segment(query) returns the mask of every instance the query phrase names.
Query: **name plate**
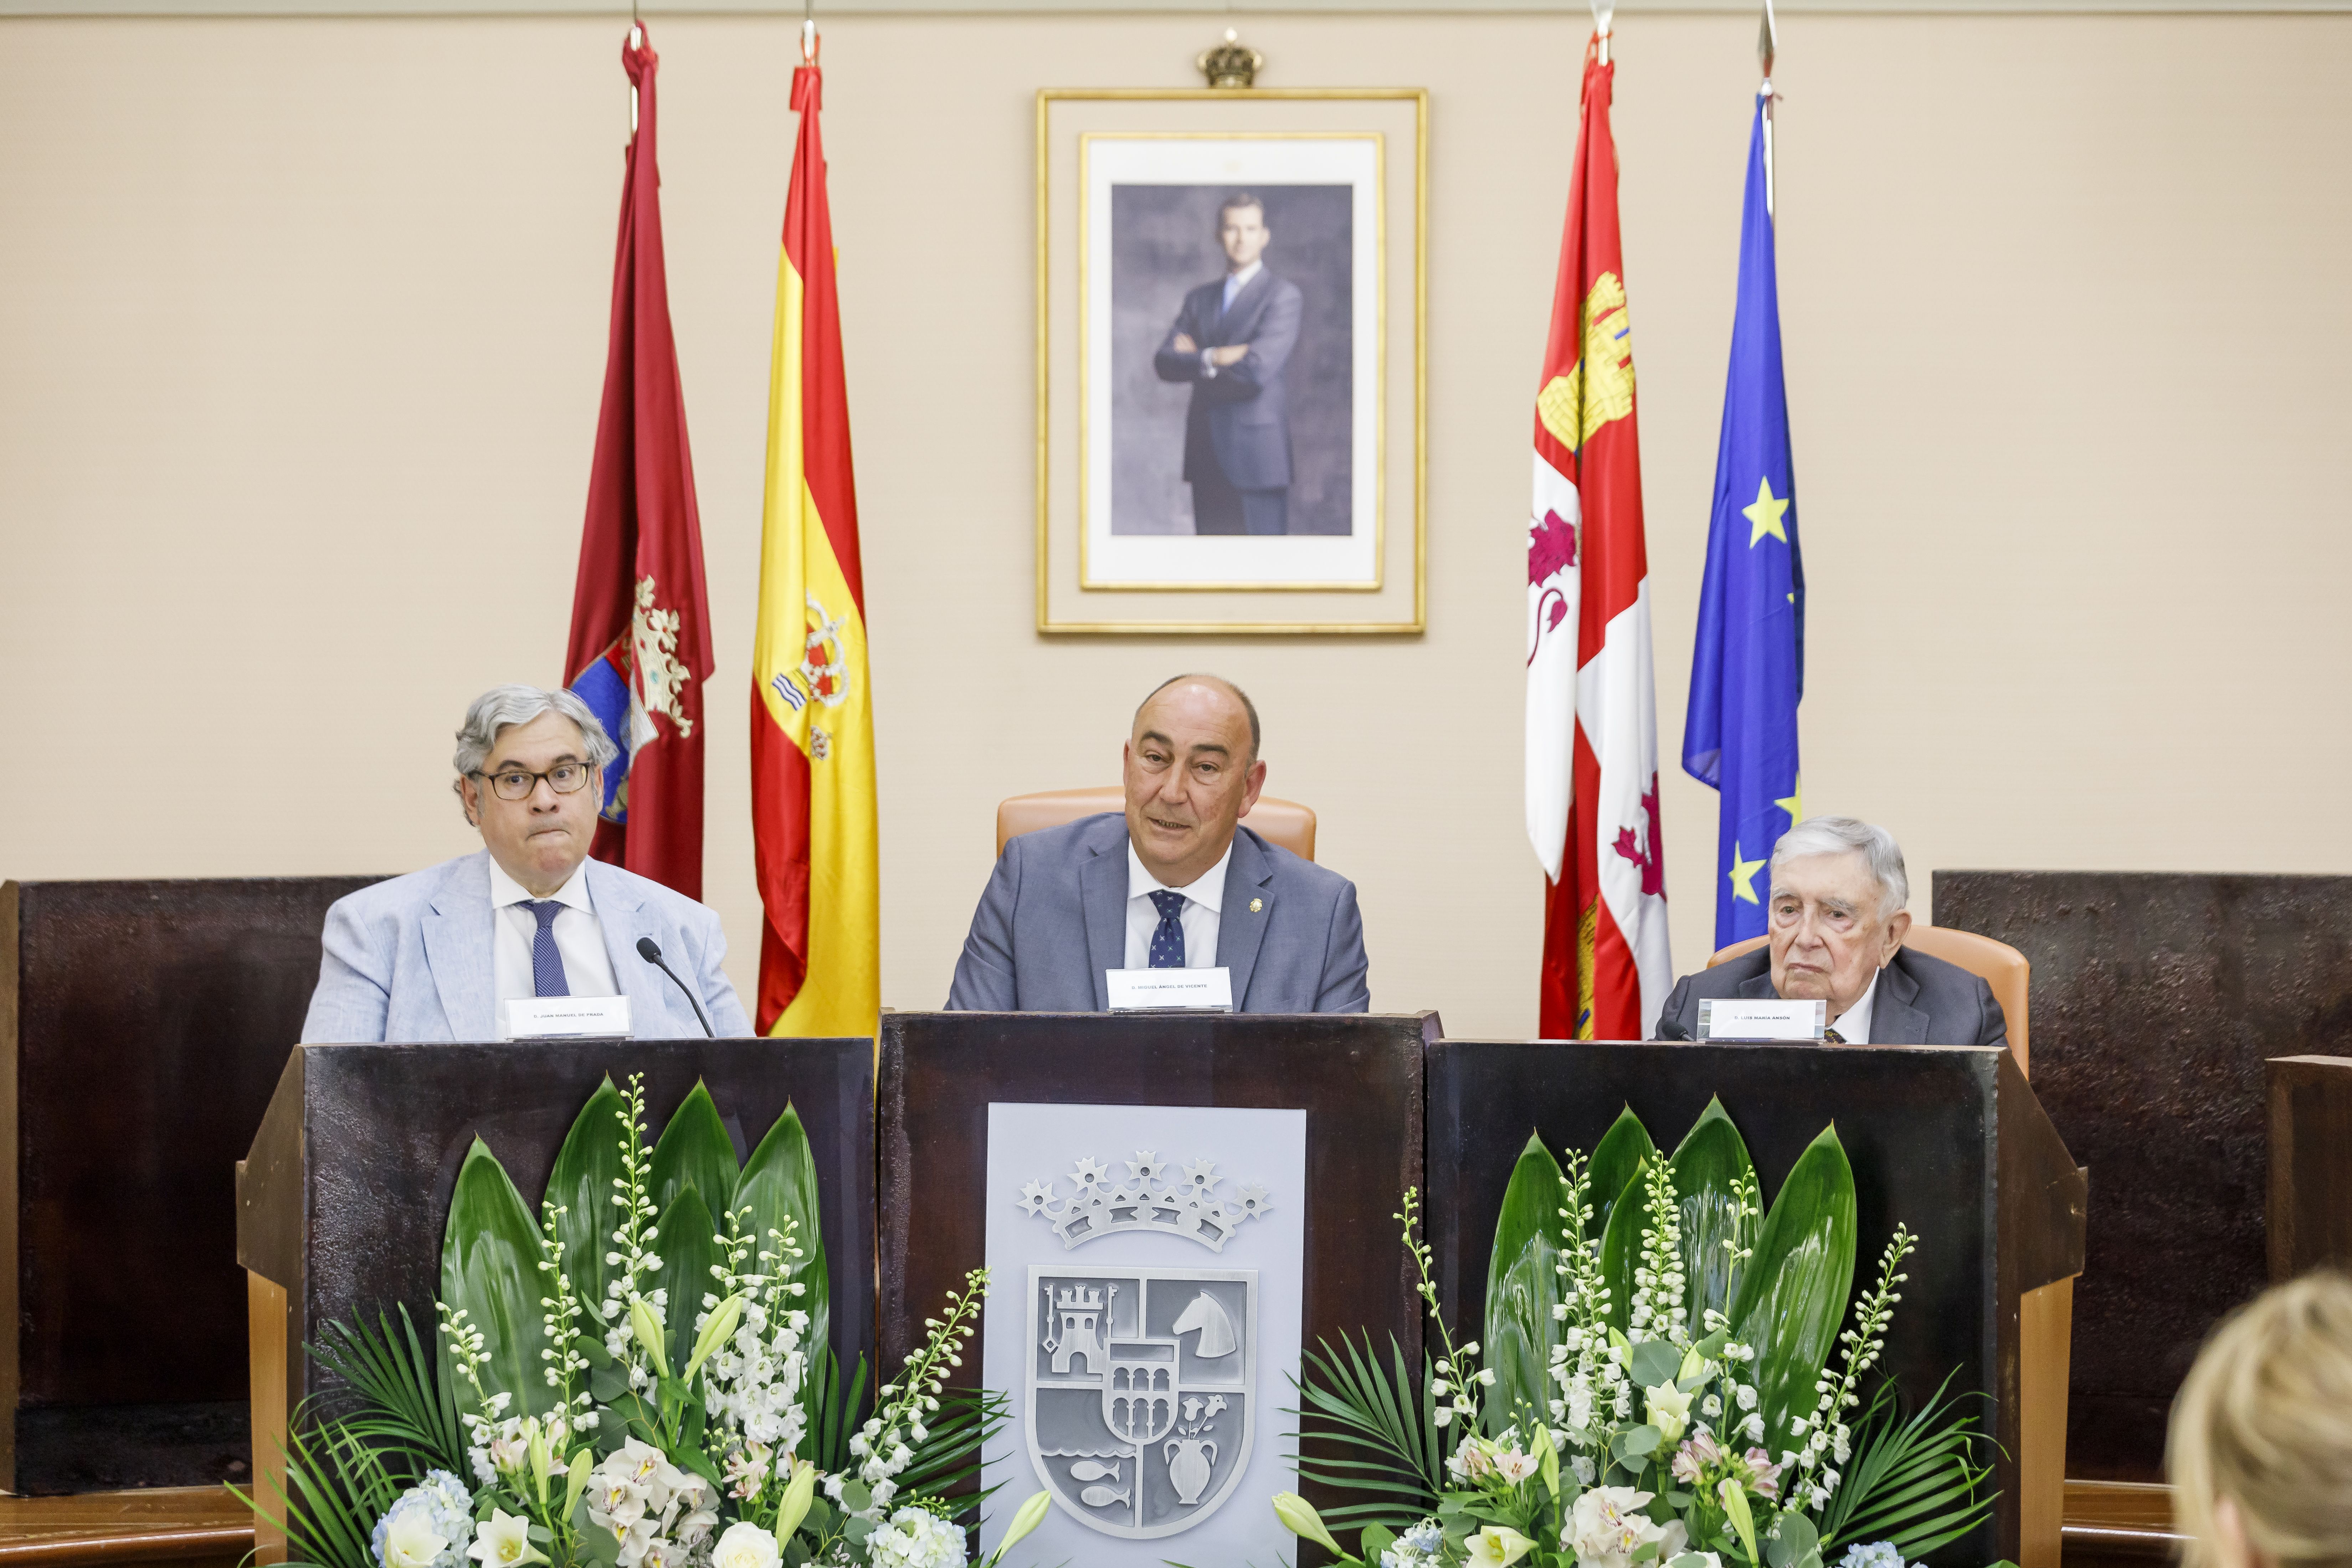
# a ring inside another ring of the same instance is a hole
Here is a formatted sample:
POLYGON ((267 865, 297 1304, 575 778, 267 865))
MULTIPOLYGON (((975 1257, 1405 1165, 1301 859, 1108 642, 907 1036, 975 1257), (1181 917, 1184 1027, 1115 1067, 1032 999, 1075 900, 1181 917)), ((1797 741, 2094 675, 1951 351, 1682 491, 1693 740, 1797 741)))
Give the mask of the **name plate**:
POLYGON ((1216 967, 1205 969, 1148 968, 1106 970, 1108 1007, 1112 1011, 1181 1009, 1234 1011, 1229 968, 1216 967))
POLYGON ((1701 1041, 1766 1042, 1820 1042, 1826 1028, 1826 1000, 1737 999, 1701 999, 1696 1037, 1701 1041))
POLYGON ((498 1007, 501 1039, 603 1038, 632 1037, 630 998, 618 996, 530 998, 501 1002, 498 1007))

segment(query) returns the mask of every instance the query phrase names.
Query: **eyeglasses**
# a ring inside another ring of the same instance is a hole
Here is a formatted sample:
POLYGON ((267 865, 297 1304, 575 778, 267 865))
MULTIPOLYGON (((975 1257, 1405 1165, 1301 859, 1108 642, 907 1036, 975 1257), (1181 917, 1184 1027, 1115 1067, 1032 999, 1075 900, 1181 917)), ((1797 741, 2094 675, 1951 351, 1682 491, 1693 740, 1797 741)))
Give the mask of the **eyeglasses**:
POLYGON ((522 802, 533 794, 539 781, 544 779, 554 793, 566 795, 577 792, 588 784, 597 770, 579 762, 563 762, 541 773, 509 767, 492 775, 477 771, 467 776, 486 780, 499 799, 509 802, 522 802))

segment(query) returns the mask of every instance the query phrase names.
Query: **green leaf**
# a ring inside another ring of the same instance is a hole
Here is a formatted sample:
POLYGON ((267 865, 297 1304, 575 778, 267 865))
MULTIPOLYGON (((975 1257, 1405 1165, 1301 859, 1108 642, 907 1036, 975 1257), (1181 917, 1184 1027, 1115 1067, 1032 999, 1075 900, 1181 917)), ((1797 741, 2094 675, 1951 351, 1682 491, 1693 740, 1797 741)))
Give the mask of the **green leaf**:
POLYGON ((1425 1359, 1418 1381, 1410 1376, 1401 1350, 1392 1340, 1388 1366, 1382 1366, 1367 1336, 1361 1344, 1343 1333, 1339 1346, 1323 1340, 1305 1352, 1297 1388, 1301 1408, 1283 1412, 1301 1419, 1299 1432, 1319 1450, 1297 1458, 1300 1478, 1357 1494, 1368 1500, 1325 1510, 1324 1518, 1336 1529, 1371 1521, 1402 1530, 1441 1508, 1444 1471, 1425 1359))
POLYGON ((1738 1183, 1753 1175, 1753 1166, 1743 1141, 1717 1099, 1713 1099, 1668 1162, 1679 1201, 1682 1257, 1685 1264, 1686 1321, 1695 1331, 1706 1323, 1706 1310, 1727 1313, 1738 1283, 1726 1242, 1746 1248, 1752 1241, 1748 1226, 1738 1224, 1738 1183))
POLYGON ((1485 1360, 1496 1381, 1485 1399, 1486 1426, 1493 1435, 1516 1423, 1525 1431, 1529 1421, 1541 1426, 1549 1408, 1550 1353, 1561 1336, 1552 1308, 1560 1299, 1559 1267, 1560 1249, 1561 1169, 1538 1136, 1531 1135, 1515 1167, 1498 1216, 1487 1278, 1485 1360))
POLYGON ((1375 1523, 1366 1526, 1360 1533, 1358 1555, 1368 1562, 1376 1560, 1380 1554, 1393 1546, 1398 1537, 1385 1525, 1375 1523))
MULTIPOLYGON (((540 1237, 518 1192, 485 1142, 476 1138, 458 1173, 445 1231, 440 1298, 450 1309, 467 1311, 468 1324, 483 1332, 488 1361, 478 1369, 485 1394, 510 1394, 508 1417, 543 1412, 552 1407, 554 1394, 545 1382, 541 1352, 547 1347, 540 1301, 548 1291, 548 1278, 540 1271, 540 1237)), ((461 1388, 460 1402, 470 1401, 470 1389, 461 1388)))
MULTIPOLYGON (((759 1250, 773 1250, 768 1231, 782 1230, 787 1215, 795 1222, 794 1243, 803 1255, 792 1270, 791 1280, 805 1287, 793 1304, 810 1314, 810 1325, 803 1345, 809 1355, 829 1343, 829 1271, 820 1225, 818 1185, 812 1149, 797 1110, 789 1104, 743 1166, 733 1201, 735 1208, 750 1207, 745 1231, 755 1238, 754 1260, 759 1250)), ((813 1380, 805 1380, 803 1396, 813 1404, 816 1392, 813 1380)))
POLYGON ((1815 1390, 1846 1311, 1853 1282, 1857 1224, 1853 1171, 1832 1126, 1824 1129, 1798 1160, 1765 1217, 1731 1312, 1733 1337, 1756 1349, 1755 1382, 1765 1423, 1767 1451, 1776 1454, 1799 1446, 1788 1426, 1794 1417, 1811 1417, 1819 1396, 1815 1390))
POLYGON ((722 1216, 732 1205, 738 1176, 738 1165, 731 1141, 704 1084, 698 1079, 656 1141, 650 1164, 650 1194, 657 1214, 666 1214, 679 1194, 690 1185, 701 1195, 707 1215, 722 1216))
POLYGON ((1772 1568, 1789 1568, 1800 1559, 1818 1551, 1820 1538, 1812 1522, 1801 1512, 1790 1508, 1779 1513, 1765 1537, 1766 1556, 1772 1568))
POLYGON ((1674 1380, 1684 1355, 1683 1351, 1664 1341, 1650 1340, 1632 1345, 1627 1360, 1628 1371, 1637 1386, 1645 1389, 1674 1380))
POLYGON ((552 1165, 542 1201, 542 1219, 548 1206, 561 1206, 565 1212, 556 1221, 564 1272, 577 1295, 602 1308, 614 1269, 604 1262, 622 1218, 613 1185, 622 1173, 622 1145, 636 1136, 628 1118, 625 1100, 607 1076, 577 1116, 552 1165))
POLYGON ((439 1358, 427 1352, 404 1304, 398 1305, 398 1334, 380 1309, 374 1324, 331 1321, 319 1342, 305 1349, 320 1364, 349 1385, 353 1411, 342 1423, 357 1436, 413 1457, 423 1467, 465 1471, 466 1440, 439 1358))
POLYGON ((1593 1213, 1586 1239, 1597 1242, 1603 1238, 1617 1202, 1633 1186, 1641 1162, 1655 1153, 1655 1146, 1643 1125, 1627 1105, 1594 1150, 1591 1163, 1590 1190, 1593 1213))
POLYGON ((703 1296, 715 1295, 718 1282, 709 1272, 718 1260, 712 1219, 697 1188, 688 1184, 659 1215, 655 1251, 663 1264, 651 1284, 667 1290, 664 1336, 669 1365, 674 1369, 684 1367, 697 1334, 695 1320, 704 1310, 703 1296))
POLYGON ((1934 1397, 1907 1420, 1902 1418, 1898 1394, 1891 1381, 1882 1383, 1860 1419, 1852 1424, 1853 1450, 1843 1481, 1822 1513, 1821 1536, 1832 1551, 1857 1541, 1892 1540, 1907 1558, 1920 1557, 1977 1527, 1988 1516, 1997 1495, 1986 1486, 1991 1468, 1991 1438, 1976 1428, 1976 1417, 1958 1413, 1968 1394, 1946 1397, 1953 1374, 1948 1374, 1934 1397))
POLYGON ((1609 1291, 1609 1323, 1621 1334, 1630 1332, 1635 1270, 1640 1258, 1642 1234, 1646 1216, 1643 1187, 1649 1162, 1656 1157, 1654 1150, 1636 1162, 1622 1197, 1613 1205, 1601 1244, 1601 1271, 1609 1291))

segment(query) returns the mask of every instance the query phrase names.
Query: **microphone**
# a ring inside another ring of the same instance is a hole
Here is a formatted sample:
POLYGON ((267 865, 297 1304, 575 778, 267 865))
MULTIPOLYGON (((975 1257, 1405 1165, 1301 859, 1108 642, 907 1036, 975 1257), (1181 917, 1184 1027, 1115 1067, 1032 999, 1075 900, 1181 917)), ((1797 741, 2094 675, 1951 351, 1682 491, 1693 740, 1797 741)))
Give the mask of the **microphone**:
POLYGON ((1661 1016, 1657 1023, 1653 1038, 1659 1041, 1689 1041, 1692 1037, 1688 1030, 1675 1020, 1661 1016))
POLYGON ((661 949, 651 937, 640 937, 635 947, 643 959, 662 970, 686 996, 707 1037, 715 1038, 715 1035, 691 989, 686 986, 664 961, 661 949))

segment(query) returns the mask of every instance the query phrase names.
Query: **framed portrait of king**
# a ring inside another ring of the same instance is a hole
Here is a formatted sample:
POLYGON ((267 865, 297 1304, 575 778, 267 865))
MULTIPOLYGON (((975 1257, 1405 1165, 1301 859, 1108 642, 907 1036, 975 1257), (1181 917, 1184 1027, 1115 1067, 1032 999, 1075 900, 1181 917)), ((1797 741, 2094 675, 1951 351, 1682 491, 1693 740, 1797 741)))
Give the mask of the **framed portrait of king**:
POLYGON ((1048 89, 1038 94, 1037 625, 1042 632, 1087 634, 1414 634, 1424 627, 1423 479, 1426 91, 1422 89, 1048 89))

